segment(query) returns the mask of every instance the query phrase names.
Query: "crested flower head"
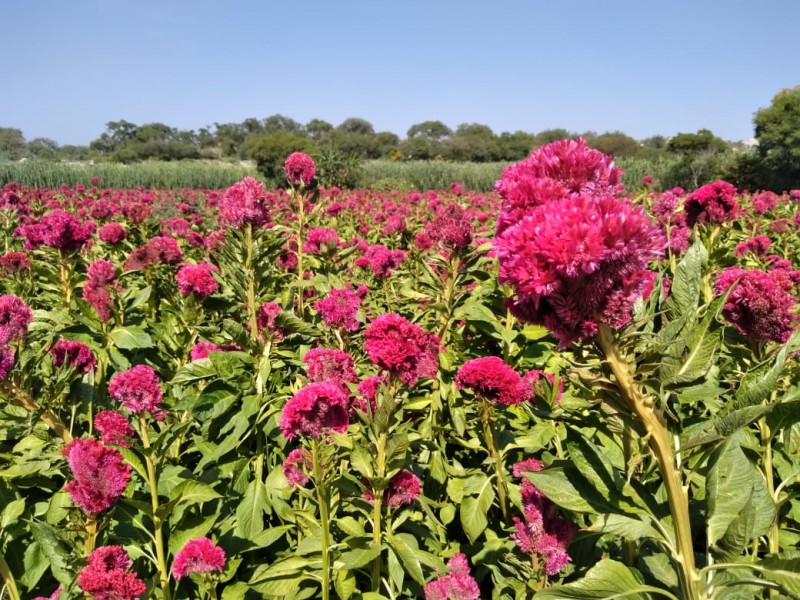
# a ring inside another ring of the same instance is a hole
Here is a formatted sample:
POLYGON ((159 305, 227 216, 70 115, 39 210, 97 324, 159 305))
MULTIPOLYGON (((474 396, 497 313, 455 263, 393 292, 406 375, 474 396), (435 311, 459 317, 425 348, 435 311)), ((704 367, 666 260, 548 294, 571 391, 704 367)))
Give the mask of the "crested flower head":
POLYGON ((219 289, 219 285, 214 277, 213 272, 220 272, 216 265, 209 263, 202 262, 197 264, 188 264, 181 266, 176 275, 177 284, 181 295, 186 296, 193 295, 199 298, 204 298, 211 295, 219 289))
POLYGON ((301 152, 293 152, 285 159, 284 168, 287 179, 294 185, 310 185, 315 177, 316 171, 316 166, 312 157, 305 153, 301 152))
POLYGON ((300 389, 284 406, 280 422, 280 428, 285 438, 291 439, 300 434, 318 438, 328 431, 345 432, 349 423, 348 407, 349 403, 347 394, 339 384, 324 382, 314 382, 300 389))
POLYGON ((239 228, 248 223, 255 227, 263 226, 268 220, 268 210, 265 202, 266 192, 263 184, 251 177, 246 177, 241 181, 235 184, 226 190, 219 203, 219 211, 221 223, 235 228, 239 228))
POLYGON ((456 252, 462 252, 470 246, 473 238, 473 227, 469 217, 461 206, 457 204, 452 204, 439 211, 432 224, 431 229, 432 237, 440 242, 444 248, 456 252))
POLYGON ((260 333, 267 332, 277 340, 282 340, 287 333, 285 329, 276 323, 276 319, 282 311, 281 306, 275 302, 265 302, 260 305, 257 316, 257 328, 260 333))
POLYGON ((113 304, 112 293, 119 288, 115 280, 115 268, 112 262, 107 260, 99 259, 93 262, 89 267, 87 273, 87 279, 82 292, 83 299, 93 306, 99 318, 103 321, 109 320, 111 316, 111 307, 113 304))
POLYGON ((127 232, 121 224, 115 222, 111 222, 103 225, 98 232, 98 236, 101 241, 112 244, 116 244, 124 240, 127 236, 127 232))
POLYGON ((434 580, 425 585, 424 590, 425 600, 477 600, 480 596, 480 590, 476 581, 470 576, 470 568, 466 556, 459 552, 448 561, 447 566, 450 572, 449 574, 434 580))
POLYGON ((733 185, 721 180, 702 186, 687 196, 684 202, 684 210, 688 227, 692 227, 697 223, 721 223, 734 220, 738 216, 739 206, 735 197, 737 190, 733 185))
POLYGON ((66 445, 62 453, 66 457, 74 478, 65 488, 75 503, 87 514, 97 514, 111 507, 123 493, 129 481, 131 466, 125 462, 121 453, 93 438, 86 439, 76 438, 66 445))
POLYGON ((533 388, 531 383, 522 377, 499 357, 491 356, 468 360, 459 369, 456 376, 456 384, 459 389, 470 389, 476 396, 505 405, 516 404, 530 400, 533 395, 533 388))
POLYGON ((282 471, 289 485, 293 487, 301 487, 306 485, 310 479, 309 474, 313 466, 311 452, 302 448, 298 448, 291 451, 283 463, 282 467, 282 471))
POLYGON ((193 573, 206 573, 215 572, 222 573, 226 563, 226 556, 224 550, 205 537, 189 540, 175 555, 172 571, 176 581, 193 573))
POLYGON ((8 252, 0 256, 0 268, 7 273, 15 273, 21 271, 30 269, 30 260, 25 252, 8 252))
POLYGON ((406 261, 407 258, 406 253, 401 250, 390 250, 385 246, 381 244, 375 244, 368 247, 364 255, 356 260, 354 264, 361 268, 370 268, 375 276, 379 278, 383 278, 390 277, 393 271, 406 261))
POLYGON ((440 340, 435 335, 427 333, 419 326, 394 313, 387 313, 376 317, 365 331, 365 348, 370 360, 380 368, 410 385, 414 384, 419 377, 430 378, 437 373, 440 340))
MULTIPOLYGON (((413 472, 403 469, 389 479, 387 487, 384 491, 383 498, 385 505, 392 507, 397 507, 410 504, 414 502, 421 491, 421 481, 413 472)), ((374 496, 368 489, 364 494, 364 498, 368 501, 374 503, 374 496)))
POLYGON ((46 246, 59 249, 68 252, 78 250, 86 244, 95 232, 95 222, 82 222, 75 216, 57 208, 41 218, 38 224, 42 241, 46 246))
POLYGON ((354 362, 352 357, 346 352, 336 349, 318 347, 310 350, 302 357, 307 366, 307 375, 310 382, 329 382, 344 385, 348 383, 355 383, 358 379, 354 369, 354 362))
POLYGON ((12 294, 0 295, 0 345, 4 345, 22 338, 27 334, 28 328, 33 319, 33 312, 29 306, 17 296, 12 294))
POLYGON ((357 318, 358 310, 361 304, 361 299, 357 293, 345 288, 341 289, 333 289, 323 298, 317 301, 312 307, 319 312, 325 326, 330 328, 343 329, 350 331, 355 331, 361 326, 357 318))
POLYGON ((307 234, 303 248, 304 252, 310 254, 325 254, 330 255, 336 252, 340 241, 336 230, 330 228, 318 227, 313 229, 307 234))
POLYGON ((134 436, 135 432, 129 423, 127 418, 120 413, 113 410, 104 410, 97 413, 94 418, 94 427, 100 434, 103 442, 107 444, 113 444, 127 448, 131 445, 128 440, 134 436))
POLYGON ((87 565, 79 574, 77 582, 79 587, 94 600, 137 600, 147 591, 147 587, 137 574, 128 570, 132 566, 132 562, 126 551, 120 546, 108 546, 96 549, 87 559, 87 565))
POLYGON ((56 367, 61 367, 65 365, 82 373, 87 373, 93 370, 96 364, 96 360, 90 348, 82 342, 59 339, 56 343, 50 350, 53 362, 56 367))
POLYGON ((15 364, 14 348, 0 346, 0 380, 4 379, 9 375, 15 364))
POLYGON ((111 397, 123 404, 124 408, 135 414, 150 413, 157 418, 161 416, 163 411, 157 405, 161 403, 163 393, 158 376, 151 366, 145 365, 136 365, 129 370, 115 374, 108 385, 108 392, 111 397))

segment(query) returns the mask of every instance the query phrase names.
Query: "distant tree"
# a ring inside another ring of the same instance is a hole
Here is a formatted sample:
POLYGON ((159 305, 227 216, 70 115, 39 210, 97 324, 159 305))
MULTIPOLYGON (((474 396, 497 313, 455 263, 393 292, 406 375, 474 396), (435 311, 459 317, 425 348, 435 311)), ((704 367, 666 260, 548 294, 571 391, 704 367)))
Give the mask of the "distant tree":
POLYGON ((248 157, 255 161, 258 169, 265 177, 276 183, 283 183, 283 165, 287 156, 293 152, 298 151, 309 153, 313 152, 314 148, 312 143, 308 137, 297 135, 283 131, 279 131, 274 133, 261 135, 248 140, 248 157))
POLYGON ((690 187, 696 188, 714 178, 714 174, 718 171, 722 163, 722 155, 730 149, 729 143, 715 136, 709 129, 702 129, 694 133, 680 133, 668 140, 667 145, 667 151, 680 156, 681 160, 674 164, 670 172, 665 176, 667 181, 672 185, 678 185, 685 188, 690 187))
POLYGON ((240 128, 245 134, 262 133, 264 132, 264 125, 258 118, 250 117, 243 120, 240 126, 240 128))
POLYGON ((662 135, 655 135, 644 139, 641 142, 642 147, 647 148, 654 149, 658 150, 666 147, 667 142, 667 138, 662 135))
POLYGON ((678 154, 693 155, 698 155, 704 153, 709 153, 722 152, 729 149, 729 144, 723 140, 717 137, 709 129, 701 129, 694 133, 679 133, 668 140, 666 147, 668 151, 678 154))
POLYGON ((554 129, 550 129, 539 132, 535 137, 536 145, 541 146, 555 141, 577 137, 576 135, 563 128, 558 128, 554 129))
POLYGON ((306 124, 305 129, 310 136, 315 139, 319 139, 332 131, 334 127, 331 123, 317 118, 311 120, 306 124))
POLYGON ((22 157, 26 145, 23 133, 20 129, 0 127, 0 158, 7 158, 12 160, 16 160, 22 157))
POLYGON ((26 152, 29 156, 36 158, 51 160, 57 158, 59 147, 58 143, 51 139, 47 138, 36 138, 27 143, 26 152))
POLYGON ((457 127, 451 138, 447 139, 443 144, 446 157, 458 161, 487 162, 500 160, 502 155, 498 141, 491 128, 487 125, 475 123, 463 123, 457 127))
POLYGON ((439 141, 434 141, 422 136, 408 137, 400 143, 399 150, 403 159, 410 160, 430 160, 442 155, 442 145, 439 141))
POLYGON ((368 135, 374 134, 374 130, 373 126, 369 121, 359 118, 351 117, 342 122, 337 128, 340 132, 368 135))
POLYGON ((72 145, 63 145, 58 148, 57 156, 60 160, 75 161, 84 161, 92 158, 92 152, 88 146, 72 145))
POLYGON ((425 121, 421 123, 413 125, 407 130, 407 138, 414 138, 419 137, 433 141, 439 141, 452 135, 452 130, 446 125, 440 121, 425 121))
POLYGON ((615 158, 620 158, 633 156, 638 153, 640 146, 638 141, 622 132, 617 131, 613 132, 607 132, 593 137, 587 140, 590 146, 615 158))
POLYGON ((275 114, 264 119, 263 128, 264 133, 269 134, 282 131, 294 134, 298 134, 303 131, 303 127, 300 123, 289 117, 279 114, 275 114))
POLYGON ((800 188, 800 86, 781 90, 773 97, 771 105, 758 111, 754 117, 755 135, 758 141, 758 152, 766 167, 772 173, 772 187, 777 190, 800 188))
POLYGON ((400 140, 398 136, 392 132, 378 132, 373 136, 371 152, 375 158, 384 157, 388 157, 392 152, 397 150, 400 144, 400 140))
MULTIPOLYGON (((214 123, 215 130, 214 135, 219 146, 224 156, 231 157, 239 156, 243 157, 240 150, 248 134, 247 130, 243 124, 235 123, 228 123, 224 124, 214 123)), ((253 119, 258 125, 260 127, 257 119, 253 119)))
POLYGON ((501 159, 505 161, 518 161, 526 158, 534 147, 536 142, 536 135, 522 131, 511 132, 502 132, 498 138, 501 154, 501 159))

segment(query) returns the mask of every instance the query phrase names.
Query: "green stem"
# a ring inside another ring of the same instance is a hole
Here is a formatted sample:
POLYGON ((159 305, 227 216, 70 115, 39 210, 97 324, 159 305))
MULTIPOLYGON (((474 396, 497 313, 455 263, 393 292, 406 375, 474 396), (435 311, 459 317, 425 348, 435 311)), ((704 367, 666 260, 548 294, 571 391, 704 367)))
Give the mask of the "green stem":
POLYGON ((297 258, 297 272, 298 284, 297 307, 297 314, 302 317, 303 313, 304 291, 303 285, 304 281, 303 252, 304 237, 305 201, 303 190, 299 192, 295 191, 294 194, 298 202, 298 227, 297 250, 296 254, 297 258))
POLYGON ((247 308, 251 342, 255 343, 258 339, 257 310, 255 296, 255 275, 253 267, 253 257, 254 253, 252 229, 252 223, 247 223, 244 233, 245 237, 245 273, 247 280, 247 308))
POLYGON ((0 574, 5 584, 5 588, 8 592, 10 600, 20 600, 20 596, 12 573, 2 554, 0 554, 0 574))
POLYGON ((96 544, 97 530, 97 520, 95 515, 87 515, 87 519, 85 529, 86 536, 84 546, 84 556, 87 557, 93 552, 96 544))
POLYGON ((61 250, 59 250, 59 259, 60 277, 63 294, 64 297, 65 307, 69 309, 71 303, 72 291, 70 280, 70 269, 67 263, 65 253, 61 250))
POLYGON ((32 413, 38 413, 39 418, 59 437, 67 444, 73 439, 70 430, 58 416, 48 409, 44 409, 36 402, 32 399, 28 393, 18 388, 7 381, 0 381, 0 395, 11 403, 21 407, 32 413))
MULTIPOLYGON (((151 498, 153 524, 156 556, 160 583, 165 600, 171 600, 171 592, 169 582, 169 573, 167 569, 162 528, 162 520, 159 514, 160 503, 158 496, 156 471, 152 453, 145 451, 145 459, 151 498)), ((143 447, 147 450, 151 448, 145 417, 140 415, 139 419, 140 431, 143 447)))
MULTIPOLYGON (((373 543, 378 547, 382 541, 382 529, 381 525, 382 511, 382 501, 384 493, 383 489, 378 490, 372 489, 374 501, 373 510, 373 543)), ((385 479, 386 473, 386 446, 389 435, 385 432, 381 432, 378 439, 376 461, 376 478, 381 479, 385 479)), ((372 566, 372 592, 379 592, 382 568, 382 558, 380 553, 374 560, 372 566)), ((389 401, 389 399, 384 399, 384 401, 389 401)))
POLYGON ((322 600, 329 600, 330 592, 330 565, 329 550, 331 545, 330 540, 330 530, 329 501, 326 484, 323 480, 323 470, 320 460, 320 446, 318 440, 312 440, 312 468, 320 515, 320 523, 322 538, 321 556, 322 560, 322 600))
POLYGON ((445 284, 442 301, 445 308, 440 321, 440 327, 438 333, 442 346, 446 346, 449 332, 449 327, 453 312, 452 308, 452 304, 455 291, 455 287, 459 266, 459 258, 457 254, 453 254, 448 265, 447 280, 445 284))
POLYGON ((508 488, 503 466, 503 458, 502 453, 498 448, 496 442, 495 428, 493 420, 493 414, 494 408, 492 403, 485 399, 481 399, 483 427, 484 435, 488 450, 489 456, 493 460, 495 473, 497 480, 497 489, 501 512, 503 516, 504 521, 508 522, 508 488))
POLYGON ((677 563, 679 580, 684 600, 702 600, 706 597, 699 589, 699 577, 695 566, 688 500, 688 488, 683 485, 665 420, 656 408, 652 398, 644 396, 634 379, 634 369, 615 342, 611 329, 606 324, 601 324, 598 333, 598 342, 615 377, 617 386, 630 409, 646 428, 650 447, 658 463, 664 485, 666 489, 670 512, 672 517, 676 544, 673 553, 673 560, 677 563))
MULTIPOLYGON (((763 455, 764 473, 767 487, 770 497, 777 507, 777 497, 775 489, 772 446, 771 443, 771 432, 765 418, 759 419, 759 427, 761 436, 763 455)), ((780 535, 780 517, 778 511, 768 533, 769 554, 778 554, 780 550, 779 533, 780 535)))

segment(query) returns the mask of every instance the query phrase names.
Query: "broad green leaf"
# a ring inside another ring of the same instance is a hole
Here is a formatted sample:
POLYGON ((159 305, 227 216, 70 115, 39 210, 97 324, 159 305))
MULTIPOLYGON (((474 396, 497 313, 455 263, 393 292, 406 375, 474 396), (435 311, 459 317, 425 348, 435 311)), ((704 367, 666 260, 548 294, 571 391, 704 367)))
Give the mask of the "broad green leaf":
POLYGON ((668 591, 641 583, 634 573, 622 563, 609 559, 605 559, 600 561, 586 573, 583 578, 569 584, 552 586, 535 594, 535 600, 612 600, 625 599, 648 600, 650 594, 658 594, 665 597, 677 600, 675 596, 668 591))
MULTIPOLYGON (((460 509, 460 519, 462 526, 470 541, 474 543, 483 532, 488 525, 488 519, 487 515, 491 507, 495 497, 495 492, 490 478, 484 477, 480 486, 477 491, 477 496, 467 496, 462 501, 460 509)), ((464 491, 466 495, 470 482, 475 478, 471 478, 467 482, 464 491)))
POLYGON ((256 547, 265 548, 280 540, 289 531, 293 529, 293 525, 283 525, 266 529, 254 536, 251 540, 256 547))
POLYGON ((198 504, 220 498, 222 496, 209 485, 198 481, 190 480, 185 480, 174 488, 170 495, 171 500, 177 500, 183 504, 198 504))
POLYGON ((334 571, 333 577, 335 590, 341 600, 347 600, 354 594, 356 587, 356 579, 353 571, 345 570, 341 570, 339 571, 334 571))
POLYGON ((774 405, 773 409, 767 418, 767 423, 769 427, 772 437, 779 431, 788 426, 796 424, 800 421, 800 400, 785 402, 780 402, 774 405))
POLYGON ((568 465, 560 466, 551 466, 541 471, 525 473, 525 477, 551 501, 562 508, 581 513, 595 513, 598 511, 585 499, 585 493, 572 482, 578 473, 568 465))
POLYGON ((37 521, 30 522, 32 536, 39 546, 41 550, 48 560, 54 577, 64 586, 69 585, 72 580, 72 574, 68 566, 70 559, 70 554, 64 547, 59 539, 55 529, 48 525, 37 521))
POLYGON ((760 571, 764 579, 780 585, 783 591, 795 598, 800 597, 800 558, 782 558, 779 556, 770 556, 754 563, 750 566, 760 571))
POLYGON ((788 353, 795 350, 799 339, 796 333, 783 348, 774 356, 773 360, 766 362, 755 369, 747 373, 742 380, 735 394, 735 402, 737 406, 750 406, 761 402, 770 396, 782 374, 788 353))
POLYGON ((223 590, 221 597, 221 600, 245 600, 247 596, 247 593, 250 588, 246 583, 240 581, 230 585, 226 585, 223 590))
POLYGON ((418 546, 416 539, 409 535, 403 533, 395 535, 388 534, 388 541, 390 545, 395 551, 405 567, 405 571, 420 585, 424 585, 424 577, 419 559, 417 558, 418 546))
POLYGON ((656 529, 652 526, 648 517, 644 516, 640 519, 635 517, 616 513, 610 514, 600 515, 587 530, 608 534, 612 534, 633 539, 649 538, 657 540, 664 541, 663 535, 656 529))
POLYGON ((117 348, 127 350, 144 349, 154 347, 150 335, 144 329, 137 327, 120 327, 109 332, 109 336, 112 340, 117 348))
POLYGON ((185 365, 178 370, 172 380, 172 384, 180 384, 187 383, 210 377, 216 374, 216 369, 213 364, 208 358, 204 358, 190 362, 185 365))
POLYGON ((338 560, 334 561, 334 569, 358 569, 365 566, 370 563, 381 554, 384 546, 371 544, 364 548, 356 548, 341 554, 338 560))
POLYGON ((689 249, 678 264, 676 270, 667 300, 665 305, 671 319, 676 319, 694 310, 697 305, 702 286, 702 276, 704 268, 708 261, 708 253, 701 240, 697 240, 689 249))
POLYGON ((11 525, 15 524, 23 513, 25 509, 25 500, 22 498, 11 501, 7 504, 0 514, 0 530, 8 528, 11 525))
POLYGON ((264 514, 268 508, 267 490, 263 482, 253 480, 249 485, 236 511, 236 533, 241 537, 251 540, 264 529, 264 514))

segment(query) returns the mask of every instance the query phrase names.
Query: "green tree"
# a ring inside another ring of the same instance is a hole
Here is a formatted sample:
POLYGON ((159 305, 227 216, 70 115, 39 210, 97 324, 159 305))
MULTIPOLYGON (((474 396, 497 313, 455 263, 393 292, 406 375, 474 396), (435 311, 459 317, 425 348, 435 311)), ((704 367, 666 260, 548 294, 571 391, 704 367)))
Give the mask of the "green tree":
POLYGON ((264 119, 263 129, 264 133, 270 134, 282 131, 294 134, 299 134, 303 131, 303 127, 300 123, 289 117, 279 114, 275 114, 264 119))
POLYGON ((554 129, 549 129, 539 132, 535 137, 536 146, 541 146, 555 141, 577 137, 576 135, 563 128, 558 128, 554 129))
POLYGON ((522 131, 516 131, 512 133, 508 132, 502 132, 498 138, 501 154, 501 159, 505 161, 518 161, 527 157, 536 144, 536 135, 522 131))
POLYGON ((283 165, 287 156, 296 151, 311 153, 314 149, 312 142, 306 137, 282 131, 260 136, 248 140, 248 157, 255 161, 258 169, 265 177, 275 183, 281 183, 283 179, 283 165))
POLYGON ((498 141, 491 128, 487 125, 475 123, 462 123, 456 130, 451 138, 447 140, 443 144, 447 158, 458 161, 487 162, 500 160, 502 155, 498 141))
POLYGON ((26 146, 25 139, 21 130, 14 128, 0 127, 0 158, 4 158, 16 160, 22 157, 26 146))
POLYGON ((452 135, 452 130, 446 125, 440 121, 425 121, 421 123, 413 125, 407 130, 407 139, 419 137, 433 141, 439 141, 452 135))
POLYGON ((758 111, 754 117, 755 135, 758 141, 758 152, 771 176, 771 188, 778 190, 800 188, 800 86, 784 89, 774 96, 771 105, 758 111))
POLYGON ((374 134, 374 127, 369 121, 359 118, 351 117, 342 122, 337 128, 340 132, 368 135, 374 134))
POLYGON ((638 153, 640 146, 639 142, 633 138, 622 132, 614 131, 597 135, 588 140, 590 146, 615 158, 631 157, 638 153))
POLYGON ((36 138, 27 143, 26 152, 29 156, 36 158, 50 160, 57 158, 57 154, 59 149, 58 143, 53 140, 48 138, 36 138))
POLYGON ((331 132, 335 128, 332 124, 324 120, 314 118, 306 124, 305 129, 310 136, 315 139, 320 139, 331 132))

